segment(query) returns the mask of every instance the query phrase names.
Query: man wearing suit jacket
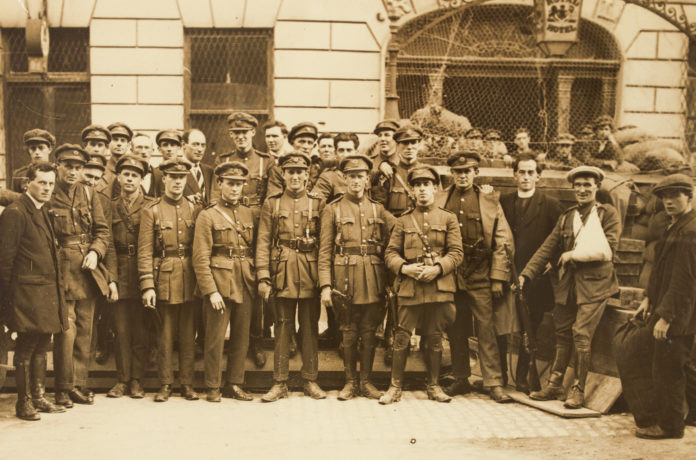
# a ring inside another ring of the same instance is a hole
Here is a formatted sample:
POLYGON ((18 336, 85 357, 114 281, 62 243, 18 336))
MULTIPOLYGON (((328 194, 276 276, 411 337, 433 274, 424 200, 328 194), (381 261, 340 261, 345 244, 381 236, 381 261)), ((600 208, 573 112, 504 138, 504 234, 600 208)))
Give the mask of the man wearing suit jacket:
MULTIPOLYGON (((524 154, 517 158, 513 166, 514 177, 517 183, 517 191, 502 195, 500 202, 504 213, 513 233, 515 249, 514 263, 519 273, 551 232, 562 211, 562 206, 558 200, 536 189, 536 185, 540 179, 541 169, 532 154, 524 154)), ((549 277, 541 276, 528 285, 525 293, 530 310, 534 333, 543 319, 543 314, 553 308, 553 294, 549 277)), ((529 356, 524 347, 520 347, 516 374, 516 388, 525 393, 529 392, 527 375, 529 368, 529 356)))
POLYGON ((184 195, 193 201, 198 203, 205 204, 209 202, 213 178, 213 169, 209 166, 201 163, 206 150, 206 138, 203 132, 197 129, 192 129, 184 132, 182 137, 183 143, 184 154, 187 160, 192 163, 192 167, 188 176, 184 191, 184 195))
POLYGON ((35 162, 27 171, 27 191, 6 209, 0 218, 0 310, 4 315, 11 330, 18 333, 14 358, 15 374, 18 397, 15 411, 18 418, 26 420, 40 420, 38 411, 52 413, 66 411, 62 406, 55 406, 44 398, 44 389, 46 354, 50 346, 51 335, 68 329, 68 316, 61 299, 57 255, 56 238, 45 206, 52 194, 56 178, 55 166, 47 162, 35 162))
POLYGON ((635 351, 645 364, 640 375, 621 375, 626 398, 637 425, 635 436, 648 439, 681 438, 684 433, 684 421, 683 412, 686 389, 686 369, 696 329, 696 230, 696 214, 691 205, 694 186, 691 178, 683 174, 673 174, 662 180, 653 191, 663 202, 668 219, 668 226, 656 246, 655 266, 651 273, 646 296, 636 314, 649 313, 647 324, 652 333, 648 342, 635 351), (645 386, 646 380, 653 385, 645 386))

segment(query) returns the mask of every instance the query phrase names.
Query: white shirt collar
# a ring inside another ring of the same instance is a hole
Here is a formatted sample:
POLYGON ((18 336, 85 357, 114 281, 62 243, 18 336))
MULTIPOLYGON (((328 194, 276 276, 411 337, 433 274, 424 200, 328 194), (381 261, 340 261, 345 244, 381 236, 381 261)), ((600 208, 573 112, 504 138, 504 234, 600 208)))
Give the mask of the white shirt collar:
POLYGON ((34 204, 36 208, 40 210, 43 206, 45 203, 40 202, 35 199, 30 193, 26 192, 25 192, 26 194, 31 200, 34 204))
POLYGON ((535 189, 533 189, 529 191, 522 191, 518 190, 517 193, 518 197, 521 198, 530 198, 534 195, 535 191, 535 189))

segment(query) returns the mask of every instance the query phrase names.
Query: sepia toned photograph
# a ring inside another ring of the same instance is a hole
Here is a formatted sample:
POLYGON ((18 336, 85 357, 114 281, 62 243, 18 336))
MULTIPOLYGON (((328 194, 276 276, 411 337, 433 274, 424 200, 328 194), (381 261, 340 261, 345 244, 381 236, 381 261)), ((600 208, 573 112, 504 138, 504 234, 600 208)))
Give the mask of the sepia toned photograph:
POLYGON ((696 159, 696 0, 0 0, 0 460, 47 459, 441 459, 687 459, 696 455, 696 159))

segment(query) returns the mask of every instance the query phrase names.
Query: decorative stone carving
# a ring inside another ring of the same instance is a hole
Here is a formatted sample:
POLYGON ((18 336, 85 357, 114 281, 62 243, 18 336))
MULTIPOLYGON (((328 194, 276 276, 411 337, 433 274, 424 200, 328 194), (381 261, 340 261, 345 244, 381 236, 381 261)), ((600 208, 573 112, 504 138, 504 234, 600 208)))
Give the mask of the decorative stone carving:
POLYGON ((391 21, 398 21, 403 15, 412 13, 413 11, 410 0, 383 0, 384 6, 387 12, 388 16, 391 21))

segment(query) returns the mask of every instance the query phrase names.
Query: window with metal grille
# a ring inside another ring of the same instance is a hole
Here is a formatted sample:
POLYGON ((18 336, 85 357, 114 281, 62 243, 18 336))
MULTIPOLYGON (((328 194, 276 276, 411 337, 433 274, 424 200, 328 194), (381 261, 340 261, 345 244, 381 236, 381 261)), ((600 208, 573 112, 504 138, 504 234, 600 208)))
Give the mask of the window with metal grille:
MULTIPOLYGON (((272 71, 273 33, 272 29, 217 29, 187 28, 185 32, 185 74, 187 91, 185 96, 186 128, 199 128, 206 134, 208 147, 204 162, 214 162, 215 156, 233 149, 232 142, 228 134, 226 118, 232 111, 243 111, 254 115, 258 120, 260 126, 271 117, 273 103, 272 90, 272 71)), ((254 143, 257 147, 263 146, 263 131, 257 128, 254 143)))
POLYGON ((69 142, 79 144, 81 130, 91 122, 89 71, 89 28, 51 28, 48 64, 48 72, 44 74, 28 73, 28 63, 25 45, 25 30, 21 28, 1 29, 4 70, 0 77, 4 90, 4 101, 0 101, 0 110, 6 127, 7 177, 11 177, 13 171, 31 161, 23 149, 23 133, 29 129, 38 128, 46 129, 55 136, 58 144, 69 142))

